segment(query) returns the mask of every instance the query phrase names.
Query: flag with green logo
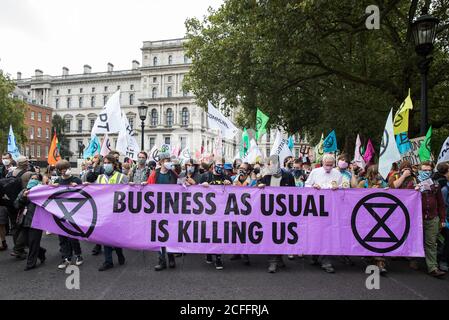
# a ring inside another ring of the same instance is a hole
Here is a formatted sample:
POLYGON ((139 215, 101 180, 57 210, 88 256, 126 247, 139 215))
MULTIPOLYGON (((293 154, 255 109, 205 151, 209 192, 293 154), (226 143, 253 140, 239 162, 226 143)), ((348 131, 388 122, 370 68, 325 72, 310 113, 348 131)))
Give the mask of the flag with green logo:
POLYGON ((266 126, 269 120, 269 117, 263 113, 263 112, 258 109, 257 108, 256 127, 256 140, 260 140, 258 139, 263 136, 266 132, 266 126))

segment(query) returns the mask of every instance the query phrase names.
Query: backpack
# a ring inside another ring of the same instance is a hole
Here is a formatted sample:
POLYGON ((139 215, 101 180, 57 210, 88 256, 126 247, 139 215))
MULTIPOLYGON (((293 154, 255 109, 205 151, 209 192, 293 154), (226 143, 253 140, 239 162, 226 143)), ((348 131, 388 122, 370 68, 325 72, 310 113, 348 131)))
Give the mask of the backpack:
POLYGON ((28 171, 23 169, 18 175, 14 177, 12 176, 0 179, 0 204, 7 206, 13 206, 16 199, 22 190, 22 182, 21 177, 28 171))

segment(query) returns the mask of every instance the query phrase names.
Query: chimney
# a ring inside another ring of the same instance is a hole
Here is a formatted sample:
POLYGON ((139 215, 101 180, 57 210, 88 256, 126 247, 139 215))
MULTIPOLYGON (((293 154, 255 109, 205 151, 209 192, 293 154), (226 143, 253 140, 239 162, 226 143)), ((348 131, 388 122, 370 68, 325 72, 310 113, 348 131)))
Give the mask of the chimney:
POLYGON ((21 72, 17 72, 17 80, 21 80, 22 78, 22 73, 21 72))
POLYGON ((92 69, 91 66, 87 65, 84 65, 84 74, 90 74, 92 69))
POLYGON ((107 66, 108 73, 109 72, 113 72, 114 65, 112 63, 108 63, 107 66))
POLYGON ((132 70, 136 70, 140 67, 140 63, 138 61, 134 60, 132 62, 132 70))
POLYGON ((63 67, 62 70, 62 75, 64 76, 68 76, 69 74, 69 69, 67 67, 63 67))
POLYGON ((42 71, 38 69, 36 69, 35 72, 35 77, 42 77, 43 75, 43 71, 42 71))

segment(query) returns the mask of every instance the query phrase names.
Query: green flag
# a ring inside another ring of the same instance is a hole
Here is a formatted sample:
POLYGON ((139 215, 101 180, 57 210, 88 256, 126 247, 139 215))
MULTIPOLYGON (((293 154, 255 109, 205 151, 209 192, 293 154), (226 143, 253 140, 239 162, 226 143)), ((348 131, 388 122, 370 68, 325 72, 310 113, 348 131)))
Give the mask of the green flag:
POLYGON ((428 131, 424 141, 421 144, 419 151, 419 157, 421 162, 427 161, 431 160, 431 146, 430 148, 432 132, 432 127, 430 127, 428 131))
POLYGON ((263 113, 263 112, 258 109, 257 108, 256 127, 256 141, 258 141, 260 137, 262 137, 266 132, 266 124, 268 123, 269 119, 270 118, 263 113))
POLYGON ((242 135, 242 139, 240 151, 240 157, 243 158, 245 157, 248 152, 249 148, 249 136, 247 132, 247 129, 245 128, 243 133, 242 135))

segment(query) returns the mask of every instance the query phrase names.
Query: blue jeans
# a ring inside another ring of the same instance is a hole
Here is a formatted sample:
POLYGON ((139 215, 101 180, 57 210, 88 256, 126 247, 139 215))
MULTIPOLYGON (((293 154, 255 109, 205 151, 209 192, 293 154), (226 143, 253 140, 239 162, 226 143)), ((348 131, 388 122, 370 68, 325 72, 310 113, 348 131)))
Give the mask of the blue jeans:
POLYGON ((113 265, 113 259, 112 254, 113 250, 115 250, 118 257, 123 256, 123 252, 122 248, 116 248, 105 246, 104 249, 105 263, 108 264, 113 265))

